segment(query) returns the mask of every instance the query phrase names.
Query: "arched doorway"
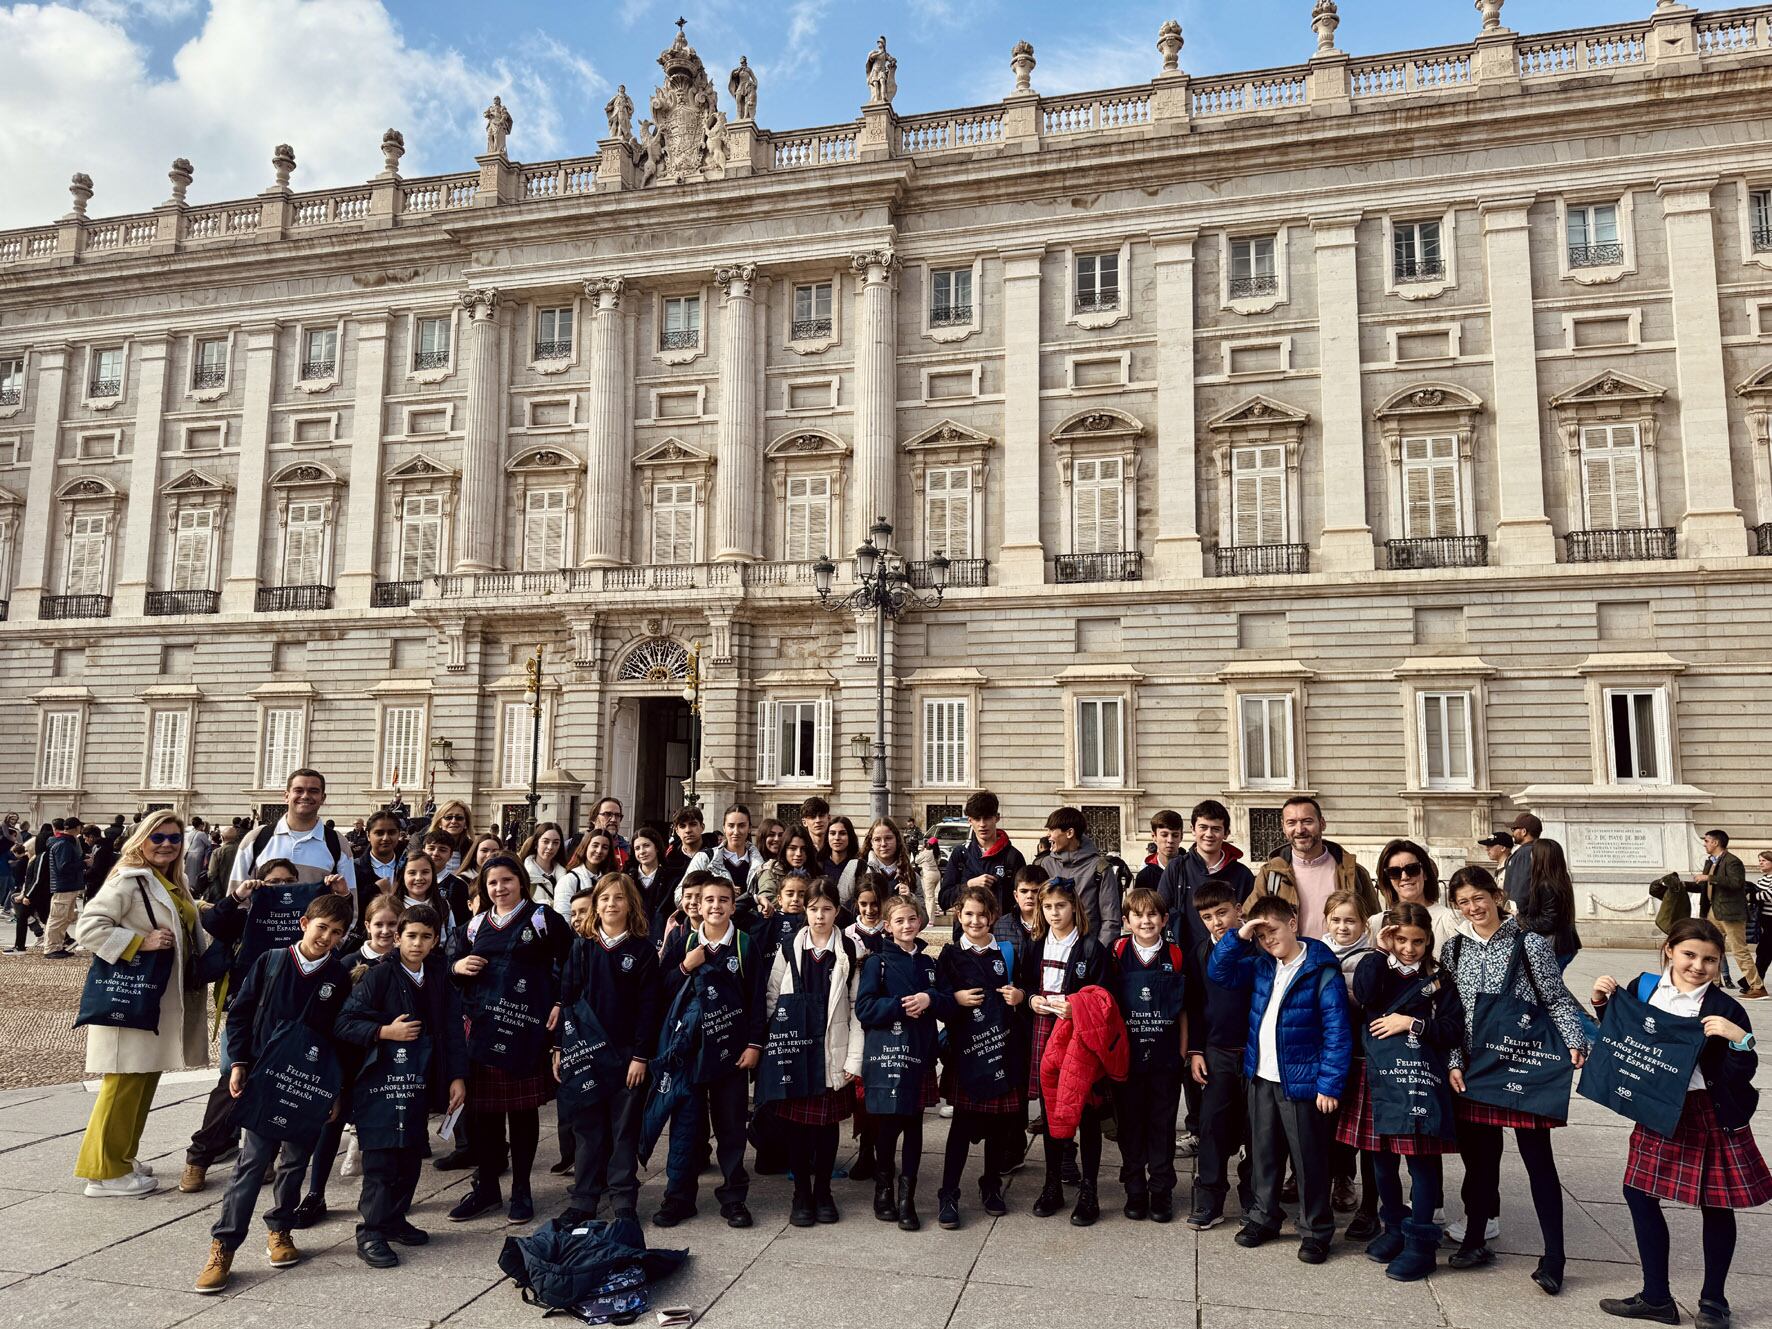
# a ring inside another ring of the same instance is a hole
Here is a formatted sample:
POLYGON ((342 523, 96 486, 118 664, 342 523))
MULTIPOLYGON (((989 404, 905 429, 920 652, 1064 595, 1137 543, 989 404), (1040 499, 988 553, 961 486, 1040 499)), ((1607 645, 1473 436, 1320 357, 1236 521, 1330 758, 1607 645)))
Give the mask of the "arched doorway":
POLYGON ((665 827, 683 801, 683 785, 691 771, 692 719, 688 702, 682 697, 688 670, 688 649, 674 638, 657 636, 642 638, 619 658, 611 683, 614 711, 609 729, 611 748, 605 767, 611 774, 613 792, 624 801, 629 828, 650 823, 665 827))

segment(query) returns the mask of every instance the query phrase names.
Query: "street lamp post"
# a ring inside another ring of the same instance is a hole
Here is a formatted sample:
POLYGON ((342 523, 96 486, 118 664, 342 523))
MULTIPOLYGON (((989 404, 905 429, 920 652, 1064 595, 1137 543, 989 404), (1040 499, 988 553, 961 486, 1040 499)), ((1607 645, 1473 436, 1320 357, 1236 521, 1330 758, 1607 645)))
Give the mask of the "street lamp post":
POLYGON ((908 569, 899 554, 890 547, 893 527, 880 516, 855 554, 856 590, 833 601, 831 594, 835 565, 825 556, 814 564, 815 587, 821 603, 836 612, 872 611, 875 616, 876 694, 870 794, 871 817, 876 820, 888 816, 887 756, 885 742, 885 637, 887 620, 896 620, 913 608, 933 608, 942 602, 950 560, 939 554, 931 562, 933 596, 918 595, 911 587, 908 569))
POLYGON ((543 645, 538 645, 536 652, 527 664, 527 689, 531 699, 532 723, 532 744, 531 767, 527 804, 527 833, 532 835, 538 822, 539 790, 539 760, 542 705, 542 677, 543 645))
POLYGON ((696 775, 699 765, 701 698, 701 682, 699 672, 699 640, 691 644, 688 656, 683 697, 688 705, 690 713, 690 753, 691 773, 686 802, 687 807, 699 807, 699 799, 696 790, 696 775))

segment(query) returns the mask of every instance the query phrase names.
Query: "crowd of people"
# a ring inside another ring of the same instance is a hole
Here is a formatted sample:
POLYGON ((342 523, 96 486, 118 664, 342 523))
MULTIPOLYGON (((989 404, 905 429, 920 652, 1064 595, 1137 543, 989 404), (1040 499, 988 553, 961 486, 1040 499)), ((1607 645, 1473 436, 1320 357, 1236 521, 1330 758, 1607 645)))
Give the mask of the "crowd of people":
MULTIPOLYGON (((22 949, 46 883, 45 957, 86 951, 103 996, 134 1012, 153 988, 152 1019, 91 1018, 86 1069, 103 1077, 75 1168, 93 1198, 145 1196, 160 1183, 136 1155, 160 1073, 209 1061, 207 1014, 221 1023, 220 1070, 177 1184, 196 1192, 229 1156, 234 1162, 197 1291, 225 1288, 267 1179, 267 1257, 275 1267, 299 1262, 294 1233, 323 1219, 335 1164, 361 1179, 357 1252, 378 1269, 429 1238, 409 1217, 435 1115, 448 1150, 432 1166, 474 1174, 447 1218, 532 1220, 542 1109, 556 1105, 569 1227, 608 1213, 637 1222, 640 1169, 666 1140, 661 1229, 696 1218, 700 1175, 712 1167, 720 1219, 748 1227, 750 1172, 792 1174, 792 1226, 839 1222, 837 1178, 871 1183, 875 1219, 919 1230, 926 1116, 947 1118, 933 1203, 938 1228, 961 1228, 972 1205, 962 1183, 978 1147, 977 1210, 1007 1213, 1006 1181, 1040 1140, 1034 1214, 1089 1228, 1101 1218, 1103 1137, 1117 1141, 1124 1218, 1217 1229, 1237 1188, 1240 1248, 1265 1245, 1292 1219, 1301 1262, 1320 1265, 1344 1239, 1403 1282, 1445 1266, 1460 1271, 1494 1263, 1506 1132, 1528 1175, 1543 1250, 1530 1281, 1555 1296, 1566 1277, 1563 1200, 1552 1139, 1567 1117, 1568 1077, 1596 1044, 1596 1023, 1564 982, 1581 942, 1565 854, 1528 813, 1446 881, 1426 848, 1404 837, 1386 843, 1369 873, 1308 795, 1284 804, 1284 845, 1257 863, 1229 842, 1230 812, 1215 800, 1152 818, 1150 853, 1137 869, 1097 850, 1076 807, 1054 809, 1031 860, 1010 841, 988 790, 965 802, 970 837, 940 864, 930 844, 879 817, 864 832, 814 796, 790 826, 728 806, 711 832, 696 806, 624 837, 620 801, 602 799, 582 832, 543 822, 517 842, 475 830, 466 804, 381 811, 342 834, 322 818, 325 778, 299 770, 275 823, 207 829, 164 810, 104 829, 63 822, 2 844, 22 949), (1488 1024, 1505 1008, 1567 1058, 1562 1095, 1499 1096, 1488 1024), (1462 1221, 1443 1224, 1445 1156, 1462 1159, 1462 1221), (1177 1154, 1195 1157, 1193 1185, 1177 1205, 1177 1154), (837 1167, 845 1123, 857 1152, 837 1167)), ((1603 977, 1589 994, 1597 1012, 1626 987, 1653 1009, 1702 1020, 1704 1045, 1673 1133, 1634 1128, 1624 1182, 1644 1272, 1636 1294, 1600 1303, 1609 1314, 1675 1324, 1664 1200, 1703 1209, 1702 1327, 1725 1327, 1736 1212, 1772 1198, 1772 1179, 1751 1135, 1756 1057, 1745 1006, 1726 992, 1725 951, 1739 966, 1741 1001, 1765 997, 1748 930, 1772 904, 1772 855, 1753 887, 1716 829, 1694 883, 1663 881, 1663 967, 1627 985, 1603 977)))

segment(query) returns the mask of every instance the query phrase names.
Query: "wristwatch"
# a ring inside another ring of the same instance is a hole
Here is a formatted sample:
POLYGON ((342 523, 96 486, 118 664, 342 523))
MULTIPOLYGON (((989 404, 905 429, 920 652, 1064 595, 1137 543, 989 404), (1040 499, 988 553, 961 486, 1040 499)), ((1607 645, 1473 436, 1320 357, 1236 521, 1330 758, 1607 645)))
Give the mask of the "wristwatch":
POLYGON ((1728 1045, 1734 1050, 1742 1052, 1753 1052, 1756 1047, 1756 1037, 1751 1031, 1746 1033, 1741 1040, 1732 1042, 1728 1045))

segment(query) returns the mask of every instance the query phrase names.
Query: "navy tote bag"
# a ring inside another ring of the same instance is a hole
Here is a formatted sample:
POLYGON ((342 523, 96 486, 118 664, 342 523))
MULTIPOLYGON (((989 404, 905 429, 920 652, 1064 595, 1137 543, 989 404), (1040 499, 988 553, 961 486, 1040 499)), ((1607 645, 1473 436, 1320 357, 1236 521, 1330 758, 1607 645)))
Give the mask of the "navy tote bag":
MULTIPOLYGON (((175 961, 175 947, 151 951, 138 951, 134 958, 113 963, 94 957, 87 973, 74 1026, 92 1025, 159 1033, 161 999, 169 984, 175 961)), ((144 885, 137 883, 152 926, 159 927, 144 885)))
MULTIPOLYGON (((1578 1088, 1579 1094, 1667 1138, 1676 1134, 1691 1079, 1705 1038, 1701 1018, 1677 1016, 1650 1007, 1645 1000, 1621 986, 1608 998, 1599 1028, 1599 1035, 1583 1069, 1578 1088)), ((1644 975, 1649 980, 1648 989, 1652 991, 1656 976, 1644 975)))
MULTIPOLYGON (((1434 1047, 1410 1032, 1381 1038, 1363 1030, 1367 1080, 1375 1132, 1380 1135, 1422 1135, 1445 1139, 1454 1136, 1454 1123, 1445 1050, 1434 1047)), ((1393 1014, 1435 981, 1431 979, 1406 989, 1383 1014, 1393 1014)))
POLYGON ((1567 1044, 1552 1020, 1529 966, 1524 965, 1524 941, 1518 938, 1500 992, 1479 994, 1472 1004, 1470 1048, 1464 1075, 1466 1096, 1474 1101, 1566 1122, 1574 1074, 1567 1044), (1523 969, 1537 1002, 1522 1001, 1512 994, 1523 969))

